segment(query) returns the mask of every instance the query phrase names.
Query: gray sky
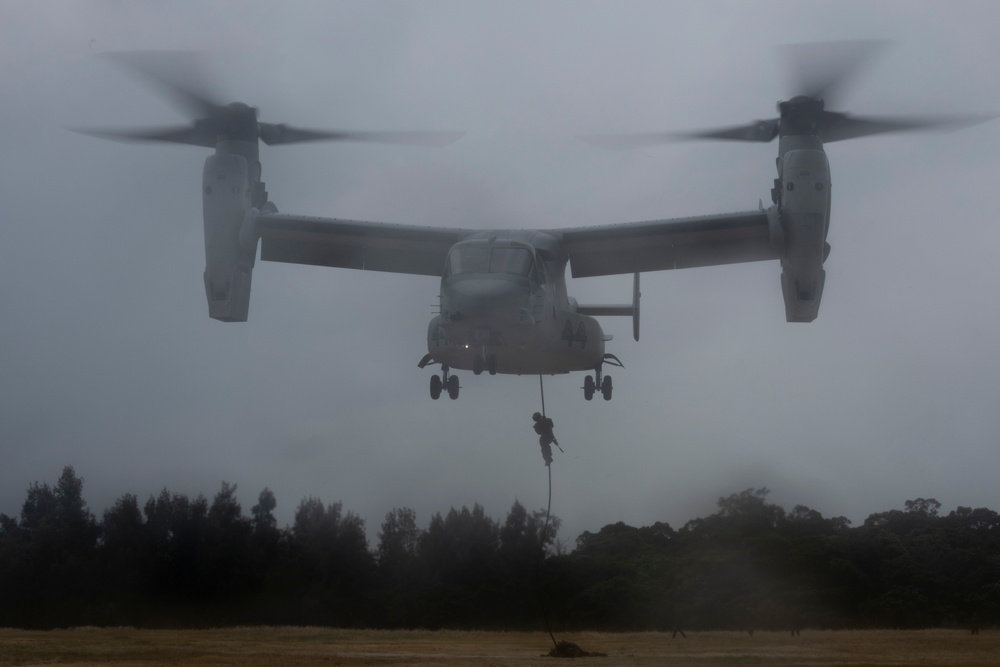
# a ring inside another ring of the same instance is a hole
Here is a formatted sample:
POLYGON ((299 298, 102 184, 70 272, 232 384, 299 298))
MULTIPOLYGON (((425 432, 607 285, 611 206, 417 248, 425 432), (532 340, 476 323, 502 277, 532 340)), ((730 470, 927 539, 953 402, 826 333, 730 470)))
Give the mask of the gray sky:
MULTIPOLYGON (((468 131, 463 141, 441 150, 354 144, 262 147, 263 173, 273 200, 285 212, 440 226, 552 228, 755 209, 771 188, 777 144, 691 143, 630 152, 607 152, 574 139, 582 133, 694 129, 768 118, 789 91, 774 46, 791 42, 876 38, 894 42, 844 97, 840 110, 866 115, 1000 112, 1000 7, 992 2, 573 2, 182 2, 0 3, 0 191, 3 195, 0 265, 0 512, 16 515, 32 481, 54 482, 64 465, 74 465, 95 513, 128 491, 145 498, 161 489, 212 497, 223 480, 236 484, 246 513, 264 485, 274 490, 283 524, 306 495, 339 502, 365 519, 373 535, 389 509, 409 505, 424 526, 432 513, 479 502, 497 519, 518 499, 530 508, 545 507, 546 475, 529 417, 539 406, 538 378, 462 374, 459 401, 429 399, 429 369, 417 369, 438 289, 437 279, 258 262, 248 324, 224 324, 207 318, 200 184, 205 148, 110 143, 66 132, 63 126, 157 126, 185 120, 151 90, 93 55, 113 49, 210 50, 223 96, 260 107, 263 121, 336 129, 454 129, 468 131)), ((714 511, 717 497, 765 484, 786 508, 800 503, 856 522, 916 497, 936 497, 947 512, 959 505, 997 507, 999 354, 997 185, 1000 121, 948 134, 893 135, 828 145, 835 192, 826 285, 819 320, 807 325, 785 323, 777 262, 644 274, 641 341, 633 342, 628 318, 602 318, 625 369, 613 369, 615 400, 584 402, 580 374, 545 379, 546 407, 566 452, 553 463, 553 511, 564 519, 563 541, 611 522, 680 524, 714 511)), ((582 303, 629 301, 631 277, 571 280, 570 291, 582 303)))

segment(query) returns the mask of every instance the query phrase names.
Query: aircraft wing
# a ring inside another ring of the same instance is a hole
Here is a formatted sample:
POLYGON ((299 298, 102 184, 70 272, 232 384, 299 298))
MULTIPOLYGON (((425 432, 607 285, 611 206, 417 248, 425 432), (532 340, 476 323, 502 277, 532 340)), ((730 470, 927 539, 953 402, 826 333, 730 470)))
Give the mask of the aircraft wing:
POLYGON ((781 257, 780 250, 772 245, 767 212, 761 211, 572 228, 551 231, 560 235, 569 259, 573 278, 642 272, 777 259, 781 257))
POLYGON ((281 214, 261 214, 256 219, 255 228, 261 239, 261 260, 270 261, 424 275, 441 277, 448 252, 453 245, 474 232, 474 230, 416 226, 281 214))

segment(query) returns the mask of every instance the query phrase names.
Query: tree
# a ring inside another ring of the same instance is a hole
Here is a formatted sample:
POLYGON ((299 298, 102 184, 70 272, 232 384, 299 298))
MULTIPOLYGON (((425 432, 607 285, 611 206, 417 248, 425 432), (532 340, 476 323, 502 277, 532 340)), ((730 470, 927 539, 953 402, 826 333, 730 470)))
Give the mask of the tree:
POLYGON ((500 553, 506 560, 524 560, 525 556, 538 558, 541 546, 539 542, 539 526, 536 525, 533 517, 529 520, 528 512, 520 502, 516 500, 509 511, 503 525, 499 530, 500 553))
POLYGON ((416 523, 416 514, 411 508, 394 508, 386 514, 378 536, 379 540, 376 552, 379 581, 378 593, 381 618, 388 627, 418 627, 421 623, 420 601, 427 586, 420 569, 419 546, 422 534, 416 523))
POLYGON ((148 564, 153 556, 149 537, 136 496, 132 494, 125 494, 104 512, 100 526, 101 540, 99 555, 103 585, 118 618, 107 618, 108 622, 125 624, 136 614, 139 603, 150 595, 151 573, 148 564))
MULTIPOLYGON (((637 528, 621 522, 605 526, 596 533, 585 532, 577 540, 577 548, 569 559, 579 590, 573 599, 571 607, 582 623, 590 627, 600 627, 618 630, 631 629, 672 629, 677 602, 676 586, 672 578, 676 568, 672 561, 675 533, 667 523, 658 522, 651 527, 637 528)), ((677 619, 680 624, 689 621, 677 619)))
POLYGON ((938 512, 941 506, 940 502, 933 498, 928 499, 920 498, 916 498, 918 499, 905 501, 904 505, 905 511, 915 513, 930 518, 934 518, 938 516, 938 512))
POLYGON ((158 496, 149 498, 143 507, 153 556, 151 565, 155 591, 166 599, 175 599, 185 602, 202 598, 204 591, 200 563, 208 506, 206 499, 201 494, 192 501, 185 494, 171 494, 165 487, 158 496))
POLYGON ((365 609, 363 597, 371 583, 374 570, 374 560, 369 550, 363 520, 353 513, 343 514, 341 502, 325 506, 318 498, 308 497, 302 501, 296 510, 291 535, 292 560, 305 606, 325 615, 324 622, 342 625, 356 625, 364 622, 365 609))
POLYGON ((260 493, 258 497, 258 503, 251 508, 252 523, 255 534, 269 534, 277 530, 277 521, 273 514, 277 504, 274 494, 269 488, 265 487, 260 493))
POLYGON ((32 622, 42 626, 83 622, 88 599, 92 597, 96 585, 95 562, 98 528, 82 496, 83 480, 76 476, 73 466, 65 466, 55 488, 36 482, 30 487, 22 509, 18 533, 20 540, 16 577, 19 581, 15 591, 24 607, 23 616, 36 619, 32 622))
POLYGON ((471 511, 464 505, 460 511, 452 508, 443 519, 439 512, 432 519, 421 545, 421 555, 431 563, 443 580, 461 583, 479 583, 485 579, 492 566, 498 543, 498 528, 495 522, 487 517, 482 506, 476 503, 471 511))
POLYGON ((258 583, 254 578, 251 556, 251 539, 252 529, 250 523, 242 514, 242 508, 236 497, 237 486, 224 482, 208 510, 204 524, 203 543, 199 560, 199 577, 204 592, 213 596, 227 599, 242 598, 255 590, 258 583))
POLYGON ((26 536, 18 524, 17 519, 0 513, 0 589, 3 593, 0 597, 0 627, 16 626, 20 620, 21 605, 29 598, 30 592, 26 586, 25 575, 28 569, 26 536))
POLYGON ((514 502, 502 523, 489 518, 479 504, 433 515, 426 531, 419 528, 413 510, 399 507, 386 514, 375 551, 370 551, 361 517, 310 497, 299 503, 292 527, 279 530, 274 519, 275 496, 265 487, 248 517, 243 516, 235 485, 224 482, 210 502, 162 490, 141 506, 133 493, 121 496, 96 523, 83 498, 83 480, 68 466, 53 486, 38 481, 29 486, 18 518, 0 514, 0 626, 37 627, 78 624, 185 625, 251 623, 521 629, 535 625, 538 599, 557 626, 611 630, 823 627, 989 625, 1000 621, 1000 514, 990 509, 961 507, 942 518, 936 499, 916 498, 900 509, 873 514, 856 529, 844 517, 828 518, 801 504, 788 512, 767 502, 767 489, 750 489, 720 498, 717 513, 690 521, 678 532, 663 522, 637 528, 619 522, 579 536, 573 553, 551 554, 558 518, 544 531, 545 515, 514 502))
POLYGON ((288 544, 283 539, 283 532, 277 528, 277 521, 273 514, 277 504, 274 494, 266 486, 259 494, 257 504, 251 508, 252 542, 252 560, 256 578, 268 586, 268 580, 280 579, 278 572, 282 550, 282 546, 288 544))
POLYGON ((768 488, 762 487, 758 489, 747 489, 737 494, 719 498, 717 503, 719 508, 719 516, 748 524, 761 524, 776 527, 784 518, 784 510, 780 506, 767 503, 766 499, 770 492, 768 488))
POLYGON ((416 560, 421 533, 416 524, 416 515, 413 509, 403 507, 394 509, 386 514, 379 533, 379 541, 376 553, 379 567, 392 576, 409 569, 416 560))
POLYGON ((496 523, 485 515, 483 507, 477 503, 471 511, 464 505, 460 511, 452 508, 444 518, 439 512, 433 516, 420 544, 420 558, 429 587, 427 594, 424 614, 431 626, 471 627, 486 624, 492 610, 481 602, 485 599, 495 599, 497 594, 496 559, 498 540, 498 528, 496 523))

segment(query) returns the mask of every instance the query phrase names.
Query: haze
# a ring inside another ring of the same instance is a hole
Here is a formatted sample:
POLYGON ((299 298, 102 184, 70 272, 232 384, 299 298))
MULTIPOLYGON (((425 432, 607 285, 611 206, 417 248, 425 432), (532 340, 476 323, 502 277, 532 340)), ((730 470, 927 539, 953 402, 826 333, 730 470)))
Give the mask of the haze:
MULTIPOLYGON (((4 196, 0 250, 0 512, 15 516, 31 482, 55 482, 64 465, 74 465, 95 514, 125 493, 215 493, 223 480, 236 484, 246 512, 265 485, 275 492, 282 523, 306 495, 337 502, 366 519, 371 534, 393 507, 413 507, 422 526, 433 513, 478 502, 500 519, 516 499, 531 508, 545 507, 547 478, 529 416, 541 407, 538 377, 462 376, 460 400, 429 400, 429 369, 417 369, 437 294, 437 279, 258 262, 247 324, 210 321, 204 296, 200 178, 207 150, 180 146, 124 145, 70 133, 65 127, 156 126, 185 120, 150 89, 95 56, 104 50, 191 49, 210 51, 222 96, 260 107, 262 120, 316 128, 465 130, 463 140, 442 150, 346 143, 262 148, 263 179, 281 211, 422 225, 551 228, 747 210, 769 197, 777 145, 702 142, 625 152, 605 151, 575 139, 577 134, 691 129, 738 124, 775 115, 774 102, 790 94, 774 47, 791 42, 874 38, 894 41, 845 95, 837 110, 861 114, 962 114, 1000 111, 1000 7, 991 2, 838 2, 617 2, 57 3, 0 5, 0 191, 4 196)), ((565 450, 553 463, 553 512, 563 519, 563 542, 612 522, 681 524, 714 511, 717 497, 763 485, 787 508, 799 503, 855 522, 918 497, 937 497, 944 513, 960 505, 996 507, 1000 382, 996 186, 1000 157, 1000 122, 954 132, 892 135, 829 145, 834 197, 826 288, 817 322, 786 324, 776 261, 643 275, 642 339, 636 344, 627 318, 601 318, 624 369, 613 369, 614 400, 584 402, 581 374, 544 379, 545 406, 565 450)), ((632 277, 571 280, 571 293, 582 303, 628 302, 632 277)))

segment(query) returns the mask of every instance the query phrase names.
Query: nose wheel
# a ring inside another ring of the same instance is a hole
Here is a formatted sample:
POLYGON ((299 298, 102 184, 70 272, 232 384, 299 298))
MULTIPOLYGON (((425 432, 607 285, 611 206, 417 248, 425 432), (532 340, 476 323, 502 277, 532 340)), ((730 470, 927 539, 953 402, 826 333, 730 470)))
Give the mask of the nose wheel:
POLYGON ((477 354, 473 359, 473 373, 478 376, 482 374, 483 370, 487 370, 490 375, 496 375, 497 371, 497 360, 496 355, 481 355, 477 354))
POLYGON ((430 394, 432 399, 437 400, 441 395, 443 391, 446 391, 449 397, 453 400, 458 399, 460 387, 458 377, 449 374, 449 368, 444 365, 441 375, 433 375, 430 380, 430 394))

